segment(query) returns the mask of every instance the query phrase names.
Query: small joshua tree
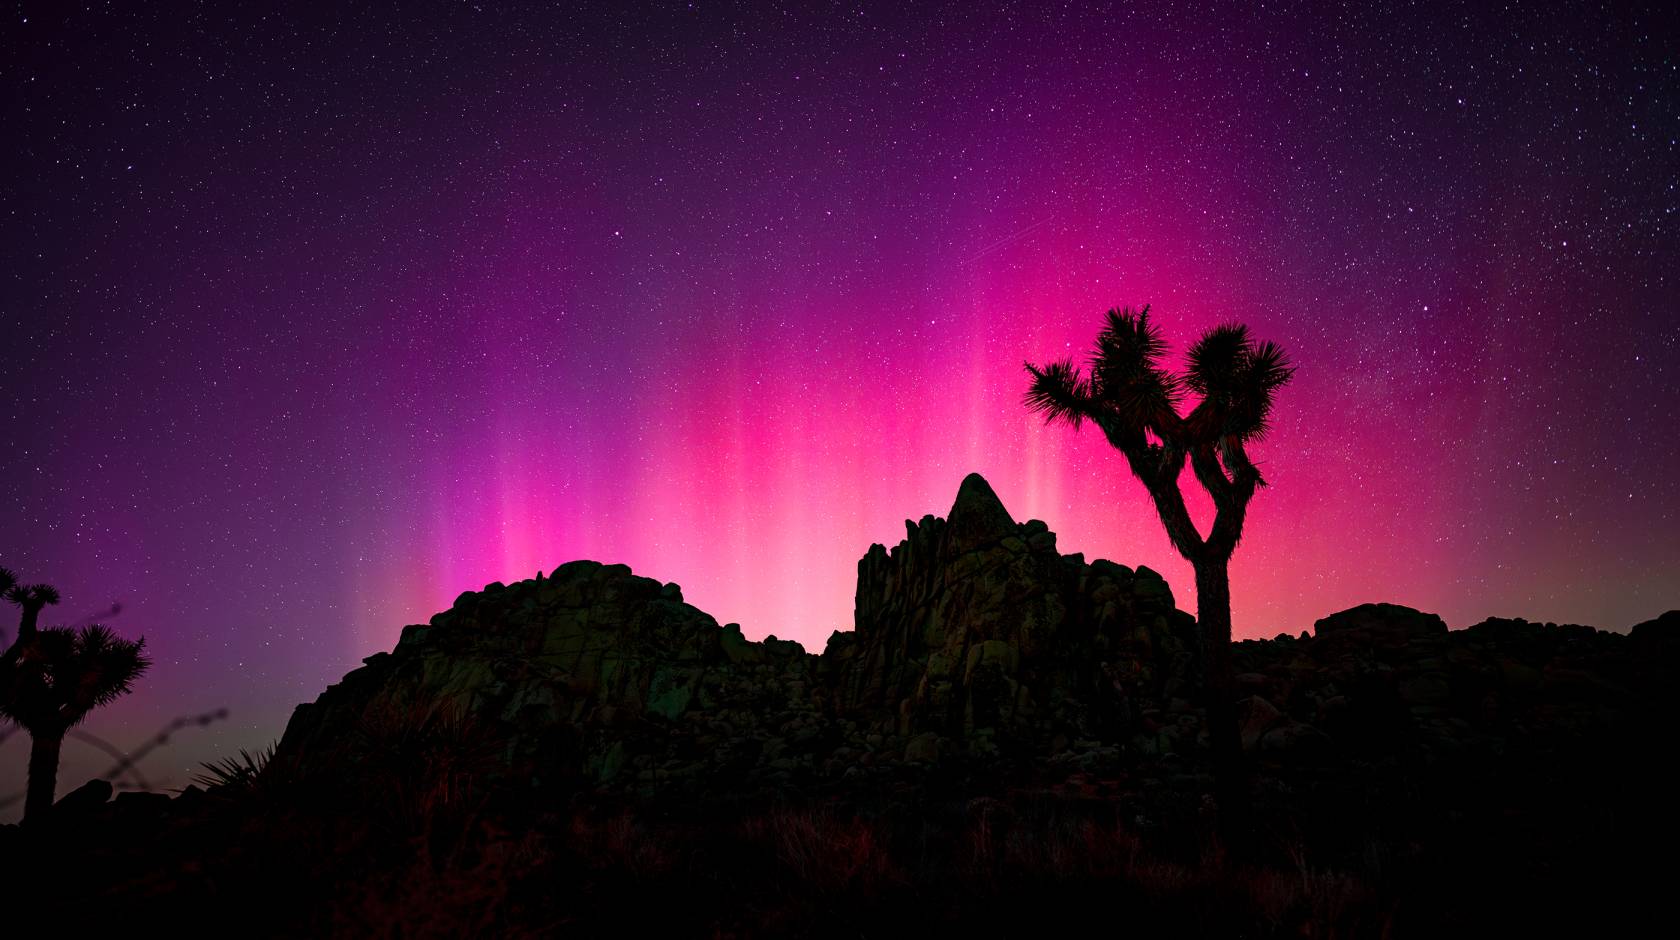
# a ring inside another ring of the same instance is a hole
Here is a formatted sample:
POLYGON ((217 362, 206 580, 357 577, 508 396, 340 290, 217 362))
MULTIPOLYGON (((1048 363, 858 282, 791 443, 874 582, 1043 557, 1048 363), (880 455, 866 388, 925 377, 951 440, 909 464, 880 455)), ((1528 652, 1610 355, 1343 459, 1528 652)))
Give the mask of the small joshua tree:
MULTIPOLYGON (((0 567, 0 596, 9 596, 12 589, 16 587, 17 581, 15 573, 8 568, 0 567)), ((5 645, 5 632, 0 629, 0 645, 5 645)))
POLYGON ((0 660, 0 715, 22 727, 31 737, 24 821, 37 822, 53 804, 60 752, 65 734, 95 709, 131 691, 132 684, 150 665, 143 653, 144 640, 130 641, 115 636, 109 629, 98 624, 77 629, 64 628, 34 629, 32 623, 28 636, 21 634, 0 660))
POLYGON ((1275 391, 1289 380, 1294 370, 1279 345, 1253 341, 1245 325, 1231 324, 1213 327, 1191 347, 1183 375, 1173 374, 1160 365, 1166 346, 1145 308, 1109 310, 1084 375, 1071 359, 1026 368, 1032 377, 1025 403, 1051 421, 1063 421, 1078 429, 1085 421, 1095 425, 1125 457, 1134 476, 1143 483, 1175 549, 1194 567, 1197 592, 1197 617, 1205 651, 1209 730, 1213 747, 1221 824, 1229 835, 1241 835, 1247 802, 1241 767, 1241 744, 1234 703, 1230 652, 1231 622, 1228 563, 1241 537, 1247 506, 1257 487, 1266 485, 1245 447, 1265 434, 1275 391), (1215 505, 1217 515, 1204 539, 1187 511, 1178 481, 1187 462, 1215 505), (1187 391, 1201 398, 1185 415, 1178 411, 1187 391))

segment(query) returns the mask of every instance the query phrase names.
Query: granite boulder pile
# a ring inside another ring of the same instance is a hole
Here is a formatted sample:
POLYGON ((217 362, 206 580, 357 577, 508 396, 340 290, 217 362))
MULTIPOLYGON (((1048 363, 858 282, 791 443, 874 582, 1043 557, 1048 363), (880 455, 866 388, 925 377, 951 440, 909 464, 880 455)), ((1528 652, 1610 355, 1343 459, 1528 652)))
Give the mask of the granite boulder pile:
MULTIPOLYGON (((1197 627, 1156 572, 1058 552, 1054 533, 1037 519, 1017 524, 985 480, 970 474, 946 517, 906 521, 906 537, 891 549, 874 544, 859 562, 854 630, 835 633, 819 656, 773 636, 757 643, 685 602, 677 585, 637 576, 626 567, 579 560, 522 582, 465 593, 427 624, 406 627, 394 651, 377 654, 294 715, 278 748, 278 764, 348 774, 405 750, 412 765, 461 767, 517 787, 716 799, 907 780, 935 765, 1007 777, 1178 780, 1193 789, 1205 776, 1206 742, 1197 627)), ((1680 654, 1675 612, 1619 635, 1584 627, 1497 619, 1452 632, 1438 616, 1391 604, 1366 604, 1321 619, 1310 633, 1236 645, 1243 743, 1262 765, 1308 780, 1316 767, 1375 768, 1501 753, 1512 747, 1558 754, 1648 724, 1674 709, 1667 685, 1680 654)))
MULTIPOLYGON (((890 551, 877 544, 860 560, 855 631, 836 633, 820 657, 773 636, 757 643, 684 602, 679 587, 635 575, 626 567, 579 560, 532 579, 464 594, 427 624, 406 627, 394 651, 374 655, 311 703, 298 707, 278 748, 281 762, 351 766, 389 737, 410 737, 440 726, 476 743, 476 762, 494 776, 527 784, 712 794, 839 781, 945 760, 1021 761, 1092 752, 1113 758, 1140 734, 1159 739, 1163 704, 1191 714, 1198 658, 1193 618, 1175 608, 1170 589, 1158 573, 1056 552, 1055 535, 1040 521, 1016 523, 981 476, 966 478, 948 517, 907 522, 907 538, 890 551)), ((1192 745, 1197 728, 1188 720, 1168 723, 1192 745)))

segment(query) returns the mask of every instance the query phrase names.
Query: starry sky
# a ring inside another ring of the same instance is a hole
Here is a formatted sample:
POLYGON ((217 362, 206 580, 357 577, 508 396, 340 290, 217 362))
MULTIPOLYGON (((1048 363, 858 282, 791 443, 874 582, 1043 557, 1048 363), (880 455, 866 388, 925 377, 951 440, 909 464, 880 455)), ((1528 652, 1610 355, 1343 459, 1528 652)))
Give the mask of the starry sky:
MULTIPOLYGON (((872 542, 896 543, 906 519, 947 510, 964 473, 983 472, 1018 519, 1045 519, 1065 550, 1158 568, 1193 609, 1193 585, 1120 458, 1093 433, 1044 426, 1021 406, 1023 362, 1083 353, 1108 306, 1150 304, 1176 349, 1228 318, 1286 346, 1300 367, 1256 456, 1272 486, 1257 496, 1232 571, 1236 633, 1266 637, 1360 602, 1386 600, 1441 613, 1455 627, 1496 614, 1624 628, 1680 604, 1680 444, 1674 431, 1680 360, 1680 42, 1657 6, 1429 4, 1130 4, 676 4, 512 11, 491 3, 326 4, 272 13, 247 4, 11 4, 0 22, 0 562, 65 594, 47 618, 144 634, 158 662, 140 690, 87 727, 124 747, 172 717, 228 707, 229 719, 184 733, 148 765, 154 784, 181 785, 194 761, 277 738, 291 708, 466 590, 588 556, 672 582, 717 619, 821 648, 830 631, 849 628, 856 561, 872 542)), ((103 768, 104 756, 69 743, 65 786, 103 768)), ((21 780, 22 745, 0 745, 0 792, 21 780)))

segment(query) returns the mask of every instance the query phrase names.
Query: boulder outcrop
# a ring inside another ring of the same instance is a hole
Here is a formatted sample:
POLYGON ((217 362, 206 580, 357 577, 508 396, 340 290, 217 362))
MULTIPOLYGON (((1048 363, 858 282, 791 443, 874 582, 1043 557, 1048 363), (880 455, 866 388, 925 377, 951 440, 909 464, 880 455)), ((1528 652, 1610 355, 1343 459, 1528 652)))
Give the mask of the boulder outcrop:
MULTIPOLYGON (((683 601, 679 587, 635 575, 627 567, 580 560, 518 583, 465 593, 427 624, 406 627, 394 651, 375 655, 294 715, 279 746, 280 760, 333 763, 360 760, 384 738, 450 737, 478 742, 475 756, 497 776, 530 782, 579 781, 594 787, 720 791, 858 776, 954 758, 1045 758, 1075 750, 1115 750, 1139 735, 1160 738, 1162 702, 1189 714, 1198 660, 1194 619, 1174 607, 1171 589, 1155 571, 1057 553, 1055 535, 1039 520, 1017 524, 983 478, 967 477, 947 518, 924 516, 892 551, 875 544, 859 563, 855 632, 834 634, 820 658, 787 641, 753 642, 683 601)), ((1195 738, 1194 721, 1176 721, 1169 733, 1195 738)))
POLYGON ((334 762, 359 759, 358 751, 381 746, 374 738, 443 736, 477 741, 481 765, 493 775, 540 785, 583 778, 602 785, 638 780, 645 784, 765 762, 783 770, 781 759, 792 756, 785 742, 814 724, 823 702, 810 681, 815 659, 794 642, 744 640, 737 624, 724 625, 683 601, 679 586, 633 575, 627 566, 581 561, 562 565, 548 576, 463 594, 428 624, 407 626, 393 652, 376 654, 314 702, 298 707, 278 748, 279 760, 334 762))
POLYGON ((854 631, 832 636, 822 658, 825 677, 833 684, 836 712, 883 733, 947 737, 963 748, 1041 753, 1080 739, 1124 741, 1135 731, 1144 704, 1188 693, 1198 661, 1194 619, 1174 607, 1171 590, 1156 572, 1056 552, 1056 535, 1037 519, 1017 525, 983 477, 971 474, 964 481, 949 516, 906 523, 907 537, 890 551, 875 544, 859 563, 854 631))
MULTIPOLYGON (((1205 746, 1197 629, 1158 573, 1057 551, 1056 537, 1042 521, 1016 522, 984 478, 968 476, 947 516, 906 521, 906 537, 891 549, 874 544, 859 562, 854 630, 834 633, 820 656, 772 636, 759 643, 684 602, 677 585, 637 576, 628 567, 580 560, 518 583, 465 593, 427 624, 406 627, 392 652, 376 654, 294 715, 277 750, 279 766, 328 766, 336 774, 383 764, 388 777, 402 778, 406 767, 448 767, 520 786, 710 799, 750 799, 765 792, 893 783, 938 765, 1017 777, 1174 779, 1192 788, 1205 746)), ((1522 747, 1540 751, 1598 740, 1661 712, 1679 649, 1673 612, 1624 635, 1577 626, 1494 619, 1452 633, 1438 616, 1391 604, 1365 604, 1320 619, 1311 635, 1238 643, 1234 651, 1244 748, 1264 763, 1286 762, 1303 781, 1327 760, 1380 768, 1522 747)))
POLYGON ((17 890, 59 912, 110 910, 130 929, 137 912, 271 910, 262 926, 281 936, 395 933, 734 935, 897 932, 1034 933, 1050 910, 1070 932, 1115 910, 1168 912, 1145 933, 1190 935, 1523 933, 1558 927, 1551 910, 1510 924, 1537 897, 1581 900, 1581 932, 1627 933, 1659 913, 1664 873, 1645 858, 1680 832, 1663 743, 1679 723, 1680 611, 1615 634, 1577 625, 1494 619, 1451 632, 1439 616, 1392 604, 1366 604, 1323 617, 1311 631, 1233 645, 1244 774, 1258 837, 1238 866, 1216 841, 1196 627, 1157 573, 1061 553, 1044 522, 1017 523, 983 479, 968 477, 947 517, 911 521, 896 547, 872 546, 859 563, 855 629, 834 634, 820 656, 773 637, 757 643, 685 602, 679 587, 589 560, 467 594, 296 711, 275 753, 217 764, 177 796, 123 792, 100 780, 64 796, 41 827, 0 826, 0 855, 19 858, 17 890), (803 891, 810 919, 781 920, 778 904, 803 891), (1202 919, 1215 910, 1247 912, 1228 922, 1202 919), (998 923, 998 897, 1022 919, 998 923))

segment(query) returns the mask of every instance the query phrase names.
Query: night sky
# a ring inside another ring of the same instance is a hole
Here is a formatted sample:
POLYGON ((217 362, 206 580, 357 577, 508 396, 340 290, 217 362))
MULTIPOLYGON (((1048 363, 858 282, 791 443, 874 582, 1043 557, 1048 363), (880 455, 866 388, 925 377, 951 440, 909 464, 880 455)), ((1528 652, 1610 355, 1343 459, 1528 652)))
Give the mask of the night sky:
MULTIPOLYGON (((905 518, 946 512, 965 472, 983 472, 1018 519, 1045 519, 1068 551, 1161 569, 1191 610, 1194 586, 1120 458, 1093 433, 1044 426, 1022 406, 1023 362, 1084 352, 1106 307, 1149 303, 1176 348, 1229 317, 1286 346, 1300 367, 1256 456, 1272 486, 1256 498, 1232 572, 1237 635, 1270 636, 1363 601, 1393 601, 1440 613, 1455 628, 1496 614, 1623 628, 1680 604, 1680 41, 1655 8, 1243 4, 1191 17, 1176 5, 1056 8, 660 5, 644 12, 508 12, 489 2, 272 14, 241 4, 6 4, 0 36, 0 563, 64 592, 47 621, 76 622, 121 603, 111 626, 146 638, 158 662, 138 692, 88 725, 123 746, 172 717, 227 706, 230 720, 187 734, 147 766, 154 784, 181 786, 193 761, 276 738, 291 708, 466 590, 588 556, 682 585, 688 600, 722 620, 817 648, 850 623, 856 561, 872 542, 897 543, 905 518)), ((105 758, 71 741, 63 788, 104 768, 105 758)), ((23 745, 0 747, 0 792, 21 787, 23 745)))

